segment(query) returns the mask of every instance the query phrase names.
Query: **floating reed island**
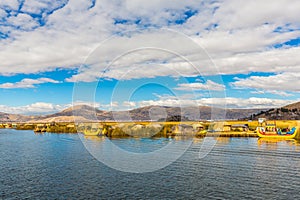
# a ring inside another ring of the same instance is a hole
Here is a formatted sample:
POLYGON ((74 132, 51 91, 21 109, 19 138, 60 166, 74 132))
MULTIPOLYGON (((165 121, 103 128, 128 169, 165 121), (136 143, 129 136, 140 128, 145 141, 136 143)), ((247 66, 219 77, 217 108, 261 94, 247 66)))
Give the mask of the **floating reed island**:
MULTIPOLYGON (((152 122, 148 121, 142 122, 90 122, 75 123, 73 122, 29 123, 0 123, 0 128, 12 128, 18 130, 32 130, 36 133, 81 133, 88 136, 93 136, 100 135, 110 137, 167 137, 178 136, 201 137, 207 136, 216 137, 258 137, 257 128, 261 124, 257 121, 235 121, 195 121, 173 122, 152 122)), ((284 128, 299 127, 299 121, 293 120, 279 120, 275 122, 279 128, 283 129, 284 128)))

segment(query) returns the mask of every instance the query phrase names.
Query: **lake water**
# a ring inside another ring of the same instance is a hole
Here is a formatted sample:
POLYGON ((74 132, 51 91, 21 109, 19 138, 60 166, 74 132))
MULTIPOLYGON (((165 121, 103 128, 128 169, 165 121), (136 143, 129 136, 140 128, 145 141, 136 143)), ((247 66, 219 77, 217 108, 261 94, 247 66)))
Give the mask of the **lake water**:
MULTIPOLYGON (((88 152, 77 134, 43 134, 37 135, 30 131, 20 131, 0 129, 0 199, 86 199, 90 198, 107 199, 187 199, 198 199, 202 198, 221 199, 300 199, 300 144, 297 140, 281 141, 259 140, 255 138, 213 138, 218 141, 210 153, 205 158, 199 159, 199 152, 204 139, 194 139, 191 145, 179 159, 166 167, 153 172, 141 173, 129 173, 110 168, 97 160, 88 152)), ((150 152, 161 148, 169 143, 191 143, 191 139, 180 140, 176 139, 130 139, 113 139, 113 143, 121 148, 135 153, 150 152)), ((107 139, 92 139, 93 143, 101 146, 107 139)), ((118 155, 112 154, 111 159, 118 155)), ((110 150, 105 152, 110 155, 110 150)))

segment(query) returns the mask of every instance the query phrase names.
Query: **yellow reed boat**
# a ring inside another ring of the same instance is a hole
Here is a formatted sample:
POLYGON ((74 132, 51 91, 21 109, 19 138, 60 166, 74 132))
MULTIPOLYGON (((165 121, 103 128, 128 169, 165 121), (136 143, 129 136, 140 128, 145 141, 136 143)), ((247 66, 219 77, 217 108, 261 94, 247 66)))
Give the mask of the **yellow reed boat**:
POLYGON ((257 130, 257 134, 260 138, 264 138, 281 139, 293 139, 295 138, 297 134, 298 128, 294 127, 291 130, 283 132, 279 129, 273 126, 266 126, 266 128, 262 127, 258 127, 257 130), (270 128, 272 129, 267 129, 270 128))
POLYGON ((97 136, 101 134, 102 132, 102 127, 100 125, 96 124, 90 124, 92 125, 88 125, 84 128, 83 132, 85 136, 97 136))
POLYGON ((37 133, 45 133, 47 130, 47 125, 45 124, 37 124, 34 129, 34 132, 37 133))

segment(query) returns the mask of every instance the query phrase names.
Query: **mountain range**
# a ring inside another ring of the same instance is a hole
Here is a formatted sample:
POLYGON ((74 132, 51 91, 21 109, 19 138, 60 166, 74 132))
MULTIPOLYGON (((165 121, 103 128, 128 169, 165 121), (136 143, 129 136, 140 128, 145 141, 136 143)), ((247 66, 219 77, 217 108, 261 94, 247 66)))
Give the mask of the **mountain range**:
POLYGON ((291 104, 290 104, 286 106, 278 108, 274 108, 260 111, 259 113, 250 115, 249 119, 251 119, 266 118, 272 120, 300 120, 300 102, 295 103, 291 104))
POLYGON ((237 119, 252 120, 263 117, 270 119, 300 119, 300 102, 299 102, 279 108, 265 109, 224 109, 205 106, 195 107, 186 107, 182 108, 178 107, 156 106, 150 106, 138 108, 127 111, 103 111, 87 105, 78 105, 70 107, 57 113, 39 116, 31 116, 15 114, 11 114, 0 112, 0 121, 4 122, 67 122, 74 121, 78 122, 93 121, 143 121, 152 120, 154 121, 167 119, 173 116, 182 116, 186 119, 193 120, 228 119, 228 120, 237 119))

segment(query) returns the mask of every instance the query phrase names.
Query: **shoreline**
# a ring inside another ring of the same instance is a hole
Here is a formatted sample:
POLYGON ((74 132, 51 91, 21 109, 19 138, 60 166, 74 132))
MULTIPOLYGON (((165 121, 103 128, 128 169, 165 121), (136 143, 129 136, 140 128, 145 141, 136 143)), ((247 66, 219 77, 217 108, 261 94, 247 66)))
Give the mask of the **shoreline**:
MULTIPOLYGON (((255 132, 256 128, 260 124, 256 121, 224 120, 223 121, 202 121, 168 122, 151 122, 147 121, 125 122, 81 122, 83 123, 65 122, 37 123, 24 122, 0 123, 0 128, 14 129, 19 130, 31 130, 37 133, 87 133, 84 135, 101 135, 113 138, 114 137, 170 137, 175 136, 198 137, 258 137, 257 133, 255 132)), ((299 126, 300 124, 298 120, 277 120, 276 123, 278 127, 299 126)))

